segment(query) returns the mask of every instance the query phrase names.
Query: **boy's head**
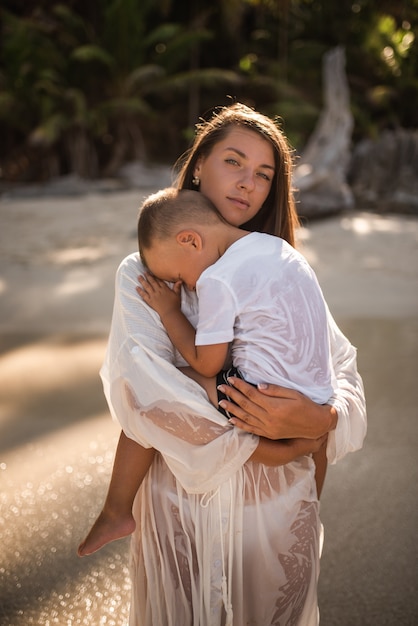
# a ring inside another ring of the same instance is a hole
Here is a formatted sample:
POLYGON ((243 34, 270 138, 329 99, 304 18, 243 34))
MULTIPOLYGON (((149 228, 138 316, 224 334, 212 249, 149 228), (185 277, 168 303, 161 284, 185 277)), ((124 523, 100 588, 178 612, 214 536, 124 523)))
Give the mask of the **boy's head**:
POLYGON ((141 206, 138 219, 138 242, 141 259, 150 272, 158 278, 171 282, 183 281, 189 289, 194 289, 200 274, 220 256, 213 246, 207 245, 205 234, 208 228, 226 223, 209 200, 202 194, 196 191, 167 188, 149 196, 141 206))

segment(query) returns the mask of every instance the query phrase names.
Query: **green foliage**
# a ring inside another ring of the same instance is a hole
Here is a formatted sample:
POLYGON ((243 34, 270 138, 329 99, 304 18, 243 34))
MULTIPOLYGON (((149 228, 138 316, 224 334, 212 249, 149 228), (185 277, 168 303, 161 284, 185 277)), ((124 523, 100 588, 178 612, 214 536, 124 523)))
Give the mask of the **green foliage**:
POLYGON ((93 2, 13 2, 5 0, 0 10, 1 24, 0 61, 0 156, 3 177, 26 180, 75 171, 85 176, 115 173, 125 160, 143 155, 172 162, 187 146, 197 117, 215 105, 226 103, 228 96, 245 101, 272 116, 280 116, 292 144, 300 150, 311 133, 322 106, 322 55, 337 44, 345 47, 355 126, 355 139, 375 135, 386 127, 418 127, 418 55, 417 46, 418 0, 284 0, 216 0, 209 4, 201 0, 189 4, 176 0, 97 0, 93 2))
POLYGON ((115 62, 114 58, 109 54, 104 49, 99 46, 90 44, 91 45, 83 45, 76 48, 72 51, 71 57, 73 60, 78 61, 84 63, 92 62, 96 61, 106 66, 110 69, 114 66, 115 62))

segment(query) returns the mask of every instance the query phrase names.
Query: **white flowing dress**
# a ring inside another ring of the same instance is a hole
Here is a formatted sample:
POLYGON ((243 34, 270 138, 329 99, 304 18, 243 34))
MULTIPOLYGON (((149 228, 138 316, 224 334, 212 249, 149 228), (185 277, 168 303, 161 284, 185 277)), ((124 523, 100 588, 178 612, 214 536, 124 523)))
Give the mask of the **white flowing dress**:
MULTIPOLYGON (((125 434, 143 446, 156 448, 157 453, 137 495, 133 509, 137 526, 131 542, 131 578, 132 582, 130 626, 257 626, 288 625, 313 626, 318 624, 317 591, 321 530, 312 459, 308 455, 281 467, 268 467, 248 460, 258 444, 258 438, 230 426, 222 415, 208 402, 205 392, 193 381, 182 374, 176 366, 185 365, 169 340, 157 314, 144 303, 136 292, 137 277, 143 270, 137 253, 122 261, 117 274, 114 310, 107 352, 101 372, 105 394, 113 417, 118 420, 125 434)), ((338 391, 330 402, 336 407, 339 417, 337 427, 329 436, 327 454, 329 462, 334 463, 348 452, 361 448, 366 431, 366 419, 363 386, 356 365, 356 351, 329 316, 329 329, 334 368, 339 386, 338 391)), ((183 311, 194 324, 197 317, 196 295, 184 292, 183 311)))

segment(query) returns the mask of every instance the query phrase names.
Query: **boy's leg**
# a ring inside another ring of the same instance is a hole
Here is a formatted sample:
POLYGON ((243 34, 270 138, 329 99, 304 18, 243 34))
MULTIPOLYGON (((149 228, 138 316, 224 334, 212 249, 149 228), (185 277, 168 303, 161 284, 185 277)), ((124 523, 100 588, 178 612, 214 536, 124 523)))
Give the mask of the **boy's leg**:
POLYGON ((179 368, 181 372, 199 384, 206 392, 208 396, 210 402, 218 409, 218 398, 216 386, 216 378, 212 377, 208 378, 195 371, 191 366, 187 366, 179 368))
POLYGON ((153 448, 144 448, 121 432, 115 456, 112 474, 104 506, 101 512, 84 540, 79 546, 77 551, 79 556, 86 556, 96 551, 111 541, 124 537, 132 533, 135 528, 135 523, 132 513, 133 502, 140 485, 152 462, 155 452, 153 448))
POLYGON ((312 457, 315 463, 315 479, 317 490, 317 495, 319 500, 321 494, 326 475, 327 468, 326 443, 325 443, 318 452, 313 453, 312 457))
POLYGON ((197 382, 206 392, 210 401, 218 410, 221 413, 228 419, 231 417, 224 409, 219 406, 219 401, 225 398, 230 399, 229 397, 219 392, 217 388, 220 384, 229 385, 227 379, 232 376, 243 378, 241 372, 235 367, 220 371, 216 377, 207 378, 197 372, 189 366, 179 368, 183 373, 197 382))

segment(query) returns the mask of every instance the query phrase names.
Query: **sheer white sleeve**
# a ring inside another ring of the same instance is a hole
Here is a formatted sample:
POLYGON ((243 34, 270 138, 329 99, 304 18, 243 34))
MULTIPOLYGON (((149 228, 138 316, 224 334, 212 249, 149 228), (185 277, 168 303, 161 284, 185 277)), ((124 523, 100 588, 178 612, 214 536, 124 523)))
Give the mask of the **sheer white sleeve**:
MULTIPOLYGON (((110 334, 105 359, 101 372, 105 395, 112 415, 120 424, 125 434, 145 447, 153 447, 160 452, 169 467, 186 491, 190 493, 203 493, 216 488, 242 466, 251 455, 258 443, 258 438, 231 427, 226 420, 209 402, 203 388, 177 370, 178 357, 156 313, 147 306, 136 291, 137 277, 143 270, 138 255, 132 254, 121 263, 116 276, 114 308, 110 334)), ((185 306, 184 312, 190 316, 194 313, 185 306)))
POLYGON ((327 451, 327 455, 329 463, 335 463, 348 453, 361 449, 367 430, 366 404, 362 379, 357 370, 357 350, 344 335, 338 327, 328 310, 330 340, 333 366, 337 382, 337 387, 332 398, 327 402, 337 409, 338 417, 337 428, 329 433, 327 451))

